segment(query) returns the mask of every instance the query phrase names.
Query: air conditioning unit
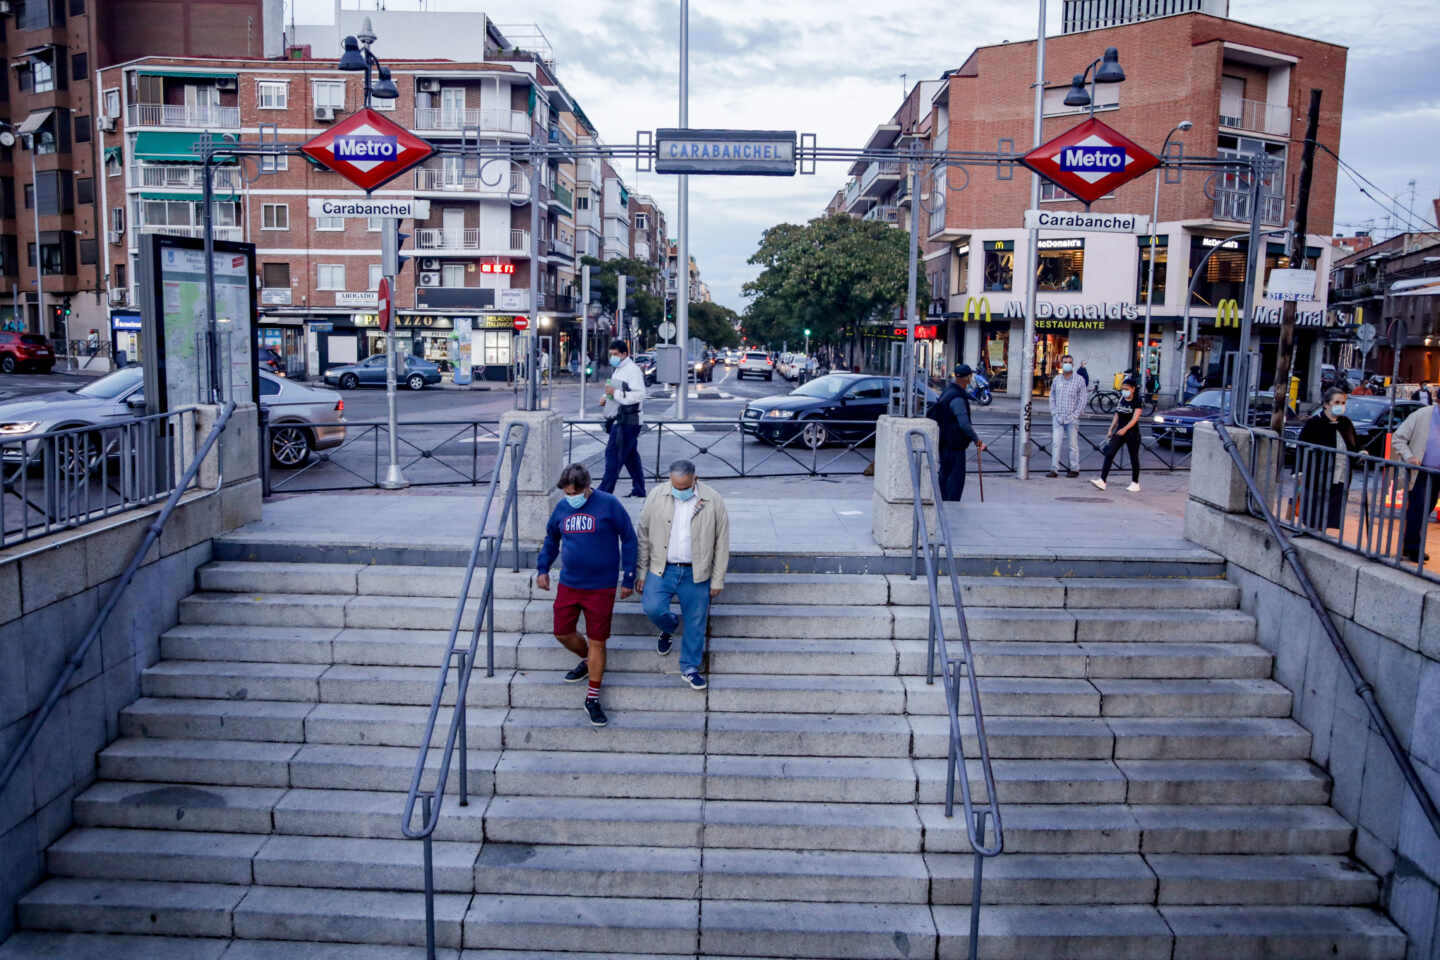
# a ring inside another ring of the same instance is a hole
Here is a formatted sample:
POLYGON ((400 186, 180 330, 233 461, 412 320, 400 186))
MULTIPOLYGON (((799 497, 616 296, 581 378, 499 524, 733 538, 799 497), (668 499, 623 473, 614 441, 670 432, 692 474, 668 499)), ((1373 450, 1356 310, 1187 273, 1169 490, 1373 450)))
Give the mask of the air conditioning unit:
POLYGON ((96 119, 98 127, 101 131, 112 132, 116 129, 116 118, 112 116, 101 116, 96 119))
POLYGON ((316 106, 314 112, 314 118, 319 121, 334 121, 336 114, 336 110, 334 106, 316 106))
POLYGON ((0 0, 0 15, 5 15, 13 13, 13 4, 8 0, 0 0))
POLYGON ((420 92, 429 93, 439 93, 441 89, 441 82, 437 79, 429 79, 419 81, 418 88, 420 92))
POLYGON ((432 271, 438 271, 440 268, 439 260, 434 258, 424 258, 421 265, 423 270, 432 271))
POLYGON ((440 272, 422 272, 419 276, 419 286, 441 286, 440 272))
POLYGON ((237 90, 237 79, 229 77, 222 77, 216 79, 216 89, 223 91, 233 91, 237 90))
POLYGON ((117 245, 121 243, 122 235, 119 231, 112 230, 107 232, 107 242, 112 245, 117 245))

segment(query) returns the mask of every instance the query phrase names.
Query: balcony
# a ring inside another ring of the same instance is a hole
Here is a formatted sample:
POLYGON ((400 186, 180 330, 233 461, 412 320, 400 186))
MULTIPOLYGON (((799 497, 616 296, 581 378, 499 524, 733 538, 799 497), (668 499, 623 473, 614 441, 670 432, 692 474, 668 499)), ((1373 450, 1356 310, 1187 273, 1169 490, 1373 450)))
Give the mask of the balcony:
POLYGON ((496 238, 482 238, 480 229, 474 228, 454 229, 438 228, 418 228, 414 230, 415 249, 425 251, 461 252, 473 254, 488 254, 529 255, 529 230, 510 229, 507 236, 496 238))
MULTIPOLYGON (((141 162, 131 166, 131 185, 146 188, 185 189, 201 190, 203 186, 203 166, 196 164, 158 164, 141 162)), ((238 166, 212 167, 212 187, 217 191, 237 191, 243 185, 238 166)))
POLYGON ((602 183, 601 163, 598 157, 590 157, 577 160, 577 180, 582 183, 587 183, 598 185, 602 183))
POLYGON ((592 201, 591 207, 574 210, 574 219, 578 230, 590 230, 598 233, 601 228, 600 219, 596 208, 592 201))
POLYGON ((574 245, 572 240, 555 237, 550 242, 550 253, 572 259, 574 256, 574 245))
POLYGON ((576 298, 572 295, 547 292, 541 294, 539 306, 539 310, 565 314, 574 314, 576 309, 576 298))
POLYGON ((524 111, 492 109, 426 108, 416 107, 415 112, 415 130, 420 131, 460 131, 479 128, 481 135, 511 134, 529 137, 531 128, 530 115, 524 111))
POLYGON ((874 207, 865 214, 863 218, 865 220, 882 222, 890 224, 897 224, 899 219, 899 208, 895 205, 879 205, 874 207))
POLYGON ((1221 99, 1219 122, 1221 127, 1287 137, 1291 130, 1291 109, 1286 105, 1248 99, 1221 99))
POLYGON ((845 190, 843 209, 848 213, 854 215, 861 215, 874 202, 874 198, 868 195, 862 190, 860 179, 856 178, 847 183, 845 190))
POLYGON ((494 169, 485 171, 482 167, 483 177, 461 176, 458 171, 435 168, 422 168, 415 171, 413 188, 419 193, 465 193, 497 198, 511 196, 528 197, 530 187, 528 178, 523 170, 517 167, 512 169, 506 174, 494 169))
POLYGON ((205 128, 237 129, 241 126, 239 108, 234 106, 200 105, 193 106, 138 103, 129 104, 127 126, 151 126, 205 128))
POLYGON ((649 262, 651 249, 647 241, 636 241, 633 246, 633 255, 635 259, 644 262, 649 262))
POLYGON ((860 177, 859 190, 864 196, 878 198, 888 192, 904 176, 901 161, 887 161, 871 162, 860 177))
MULTIPOLYGON (((204 231, 203 225, 185 225, 141 224, 140 233, 155 234, 162 234, 203 239, 204 231)), ((214 226, 213 231, 213 239, 224 241, 240 241, 244 240, 242 228, 233 226, 214 226)))
POLYGON ((552 190, 552 195, 551 204, 557 204, 564 208, 567 214, 573 215, 574 203, 573 191, 557 183, 552 190))
MULTIPOLYGON (((1250 191, 1243 189, 1216 188, 1213 215, 1216 220, 1250 222, 1250 191)), ((1285 198, 1281 195, 1262 193, 1260 199, 1260 220, 1262 224, 1278 226, 1284 224, 1285 198)))

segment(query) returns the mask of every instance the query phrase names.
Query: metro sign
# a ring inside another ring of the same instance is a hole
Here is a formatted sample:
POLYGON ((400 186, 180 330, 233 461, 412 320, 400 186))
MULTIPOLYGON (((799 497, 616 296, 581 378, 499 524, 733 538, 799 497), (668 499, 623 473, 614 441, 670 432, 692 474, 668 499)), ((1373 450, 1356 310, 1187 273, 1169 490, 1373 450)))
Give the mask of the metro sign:
POLYGON ((1020 157, 1021 163, 1089 206, 1093 202, 1159 165, 1158 158, 1101 121, 1091 118, 1020 157))
POLYGON ((368 193, 399 176, 434 153, 434 147, 370 108, 364 108, 301 146, 301 150, 322 165, 338 173, 368 193))

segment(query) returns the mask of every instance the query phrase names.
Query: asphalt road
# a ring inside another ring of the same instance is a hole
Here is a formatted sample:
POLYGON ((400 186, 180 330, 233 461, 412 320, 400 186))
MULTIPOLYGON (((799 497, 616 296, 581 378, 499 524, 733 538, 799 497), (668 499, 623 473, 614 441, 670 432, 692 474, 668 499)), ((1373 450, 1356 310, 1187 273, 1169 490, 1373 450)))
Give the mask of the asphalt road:
POLYGON ((92 382, 98 378, 91 376, 55 372, 48 374, 25 373, 7 374, 0 373, 0 403, 26 399, 37 394, 60 390, 66 390, 92 382))

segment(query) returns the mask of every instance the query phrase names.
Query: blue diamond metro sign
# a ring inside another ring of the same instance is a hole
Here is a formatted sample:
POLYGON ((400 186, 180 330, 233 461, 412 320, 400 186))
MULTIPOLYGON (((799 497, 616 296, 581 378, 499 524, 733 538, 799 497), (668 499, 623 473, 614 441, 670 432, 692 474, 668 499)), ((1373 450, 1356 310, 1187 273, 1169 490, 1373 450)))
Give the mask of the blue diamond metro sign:
POLYGON ((1089 206, 1093 202, 1159 165, 1160 159, 1096 118, 1091 118, 1032 150, 1020 159, 1023 164, 1089 206))

